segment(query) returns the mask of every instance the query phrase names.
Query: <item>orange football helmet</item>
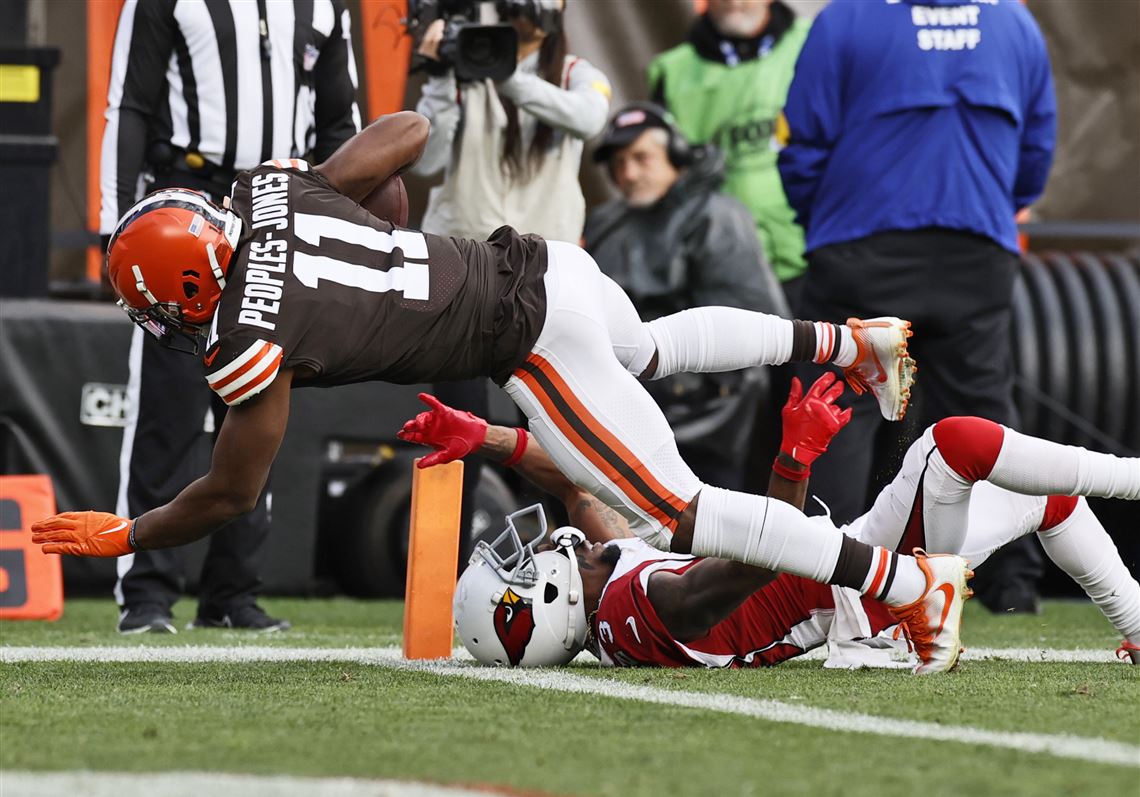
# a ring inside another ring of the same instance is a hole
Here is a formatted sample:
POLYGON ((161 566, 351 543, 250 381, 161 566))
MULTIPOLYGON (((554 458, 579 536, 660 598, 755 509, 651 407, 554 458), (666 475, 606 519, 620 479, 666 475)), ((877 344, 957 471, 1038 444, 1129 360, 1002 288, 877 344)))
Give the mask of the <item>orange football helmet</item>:
POLYGON ((120 298, 119 303, 134 322, 158 338, 164 346, 197 354, 199 339, 212 319, 241 230, 241 220, 232 212, 216 207, 203 193, 176 188, 157 191, 137 203, 122 217, 110 239, 107 254, 107 266, 110 282, 120 298))

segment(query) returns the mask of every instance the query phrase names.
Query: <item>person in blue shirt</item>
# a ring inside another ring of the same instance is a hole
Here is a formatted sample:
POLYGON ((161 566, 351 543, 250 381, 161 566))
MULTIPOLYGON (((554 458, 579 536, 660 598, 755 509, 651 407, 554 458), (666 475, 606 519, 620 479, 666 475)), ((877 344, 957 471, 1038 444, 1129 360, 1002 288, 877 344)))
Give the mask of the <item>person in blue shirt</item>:
MULTIPOLYGON (((1017 0, 922 0, 835 0, 817 16, 801 52, 785 108, 786 138, 778 162, 785 193, 805 231, 808 266, 798 316, 840 321, 850 316, 897 315, 913 321, 912 351, 921 368, 915 395, 919 430, 947 416, 974 415, 1015 426, 1009 329, 1012 291, 1019 263, 1015 215, 1042 195, 1051 165, 1056 135, 1056 103, 1046 44, 1029 11, 1017 0)), ((855 400, 854 417, 834 456, 814 476, 813 487, 840 523, 849 521, 867 508, 872 473, 891 470, 888 462, 873 462, 880 421, 874 401, 855 400)), ((905 441, 888 448, 905 451, 905 441)))

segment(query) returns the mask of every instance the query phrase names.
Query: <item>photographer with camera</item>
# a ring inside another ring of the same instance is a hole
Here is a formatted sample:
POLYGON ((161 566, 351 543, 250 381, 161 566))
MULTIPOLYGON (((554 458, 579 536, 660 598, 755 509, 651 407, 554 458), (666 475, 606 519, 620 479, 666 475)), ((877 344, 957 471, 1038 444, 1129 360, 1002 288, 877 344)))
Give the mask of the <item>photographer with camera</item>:
MULTIPOLYGON (((496 4, 499 20, 510 25, 479 25, 479 3, 474 0, 423 0, 412 7, 413 21, 424 29, 418 51, 430 76, 416 109, 432 122, 426 149, 413 172, 428 176, 446 168, 443 183, 431 191, 421 228, 438 235, 484 239, 503 224, 553 240, 579 242, 585 222, 585 202, 578 178, 585 140, 599 133, 606 123, 611 93, 608 78, 588 62, 570 54, 563 23, 564 0, 500 0, 496 4)), ((435 393, 445 402, 484 417, 489 413, 487 381, 483 379, 435 385, 435 393)), ((480 458, 471 458, 464 473, 461 539, 468 540, 475 493, 480 477, 480 458)))
POLYGON ((446 167, 444 182, 431 191, 422 225, 424 232, 461 237, 485 238, 502 224, 554 240, 579 241, 585 219, 585 203, 578 177, 585 139, 600 133, 606 122, 611 92, 607 78, 588 62, 570 54, 563 24, 564 0, 498 0, 499 19, 509 22, 518 38, 514 72, 499 78, 473 77, 467 63, 495 49, 489 38, 473 37, 465 52, 463 35, 471 25, 454 26, 455 19, 477 22, 477 2, 438 2, 440 17, 426 27, 418 51, 427 60, 430 76, 416 109, 433 123, 426 150, 414 172, 428 176, 446 167))

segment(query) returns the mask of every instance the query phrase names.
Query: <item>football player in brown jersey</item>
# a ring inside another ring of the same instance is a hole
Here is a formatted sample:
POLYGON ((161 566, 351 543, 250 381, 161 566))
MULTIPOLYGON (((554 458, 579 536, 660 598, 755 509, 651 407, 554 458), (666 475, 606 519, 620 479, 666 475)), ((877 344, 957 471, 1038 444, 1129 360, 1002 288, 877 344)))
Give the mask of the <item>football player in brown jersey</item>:
MULTIPOLYGON (((396 227, 357 204, 387 178, 414 163, 425 143, 427 121, 406 111, 379 119, 314 170, 302 161, 270 162, 239 176, 229 202, 218 208, 192 192, 167 190, 145 198, 121 219, 108 251, 108 273, 128 315, 163 341, 197 351, 203 337, 208 383, 232 408, 219 432, 210 471, 168 503, 131 520, 103 513, 63 513, 33 525, 33 539, 51 553, 115 557, 134 550, 183 544, 207 535, 250 507, 264 484, 287 425, 290 388, 373 380, 418 384, 487 375, 499 382, 528 418, 529 429, 565 476, 622 515, 634 533, 657 548, 733 560, 854 589, 887 603, 909 627, 925 672, 949 671, 956 662, 968 564, 959 556, 907 555, 859 542, 781 502, 701 483, 681 459, 664 415, 638 381, 685 371, 706 372, 801 360, 835 364, 853 386, 874 393, 886 418, 902 417, 914 374, 907 353, 908 323, 896 318, 849 320, 846 325, 785 319, 731 308, 703 307, 642 323, 628 298, 579 247, 501 228, 486 241, 446 239, 396 227)), ((1080 471, 1088 495, 1140 494, 1140 464, 1107 459, 1080 471)))

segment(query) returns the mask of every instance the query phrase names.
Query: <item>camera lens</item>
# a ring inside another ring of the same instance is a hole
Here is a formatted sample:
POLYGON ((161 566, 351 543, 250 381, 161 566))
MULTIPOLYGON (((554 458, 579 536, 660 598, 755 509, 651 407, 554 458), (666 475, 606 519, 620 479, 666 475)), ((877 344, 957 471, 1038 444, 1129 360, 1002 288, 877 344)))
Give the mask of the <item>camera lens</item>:
POLYGON ((495 37, 484 32, 480 32, 464 42, 464 56, 473 66, 485 67, 493 65, 497 57, 495 45, 495 37))

